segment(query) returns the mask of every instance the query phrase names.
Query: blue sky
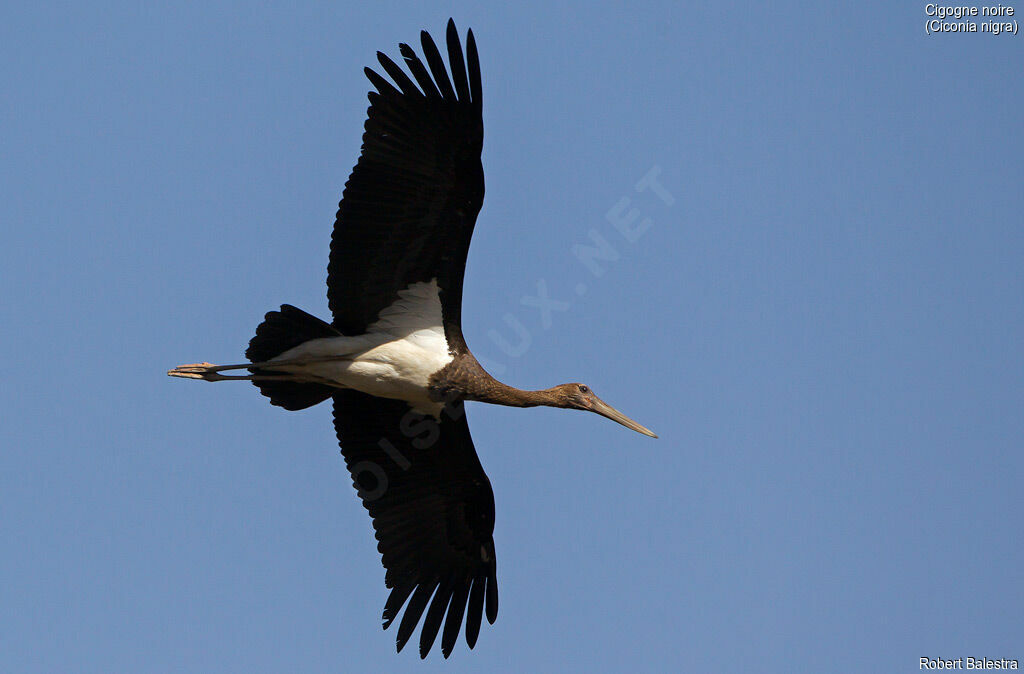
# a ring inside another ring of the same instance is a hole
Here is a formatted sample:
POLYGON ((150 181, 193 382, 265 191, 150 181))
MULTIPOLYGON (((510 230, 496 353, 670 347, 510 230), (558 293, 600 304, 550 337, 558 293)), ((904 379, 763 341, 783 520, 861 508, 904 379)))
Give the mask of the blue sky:
POLYGON ((382 3, 287 4, 34 4, 0 9, 0 268, 4 281, 0 405, 0 669, 11 672, 666 671, 917 671, 919 657, 1024 657, 1021 573, 1024 410, 1024 174, 1022 133, 1024 37, 925 33, 924 3, 507 3, 382 3), (472 349, 506 382, 531 389, 578 380, 662 436, 656 442, 590 414, 470 406, 470 426, 495 492, 500 614, 471 652, 461 643, 449 661, 394 653, 394 634, 378 627, 386 592, 370 524, 345 475, 326 405, 294 414, 270 407, 251 385, 208 385, 168 379, 164 371, 185 361, 237 362, 263 313, 285 301, 327 317, 324 280, 330 230, 343 183, 357 158, 368 87, 361 68, 427 29, 439 35, 449 15, 477 36, 483 69, 487 193, 467 267, 464 328, 472 349), (594 272, 573 250, 598 236, 615 250, 594 272), (561 305, 546 316, 530 303, 540 288, 561 305), (627 238, 613 224, 632 217, 627 238), (653 174, 660 190, 636 187, 653 174))

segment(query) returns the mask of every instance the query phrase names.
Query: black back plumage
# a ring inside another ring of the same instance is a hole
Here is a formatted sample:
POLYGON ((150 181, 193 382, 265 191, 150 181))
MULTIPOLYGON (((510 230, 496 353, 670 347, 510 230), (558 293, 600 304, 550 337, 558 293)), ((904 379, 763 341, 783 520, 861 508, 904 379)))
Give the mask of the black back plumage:
POLYGON ((435 43, 425 31, 420 34, 426 66, 406 43, 399 46, 412 78, 380 51, 377 59, 394 84, 367 67, 364 71, 377 91, 371 93, 361 155, 345 187, 333 234, 328 272, 328 297, 336 328, 346 335, 362 334, 383 309, 395 301, 398 292, 411 284, 438 279, 448 343, 464 348, 460 327, 463 274, 473 229, 484 195, 483 171, 480 159, 483 137, 479 59, 471 30, 467 35, 465 60, 454 22, 448 21, 447 46, 452 72, 451 80, 435 43))

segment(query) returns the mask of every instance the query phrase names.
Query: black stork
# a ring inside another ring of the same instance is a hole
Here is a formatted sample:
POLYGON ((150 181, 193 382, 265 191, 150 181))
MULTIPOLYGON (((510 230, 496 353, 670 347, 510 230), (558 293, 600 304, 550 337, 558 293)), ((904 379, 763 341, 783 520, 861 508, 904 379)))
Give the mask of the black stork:
POLYGON ((529 392, 502 384, 484 370, 468 349, 461 328, 463 277, 471 235, 484 195, 480 65, 472 30, 467 33, 465 59, 454 22, 449 19, 446 38, 452 79, 430 34, 420 32, 425 65, 406 43, 399 48, 413 79, 382 52, 376 57, 394 85, 367 67, 364 72, 373 85, 360 158, 344 188, 332 236, 327 282, 332 324, 287 304, 265 315, 246 351, 247 364, 219 366, 206 363, 179 366, 168 375, 210 381, 249 380, 275 405, 296 411, 333 398, 335 429, 355 488, 372 518, 390 592, 382 616, 386 630, 405 605, 396 640, 400 652, 425 613, 418 647, 425 658, 443 623, 442 652, 447 659, 457 639, 465 615, 465 637, 470 649, 476 644, 483 614, 493 624, 498 606, 493 528, 494 495, 474 448, 463 408, 466 400, 521 407, 542 405, 592 411, 652 438, 657 435, 600 400, 585 384, 571 383, 529 392), (221 374, 231 370, 248 370, 248 375, 221 374))

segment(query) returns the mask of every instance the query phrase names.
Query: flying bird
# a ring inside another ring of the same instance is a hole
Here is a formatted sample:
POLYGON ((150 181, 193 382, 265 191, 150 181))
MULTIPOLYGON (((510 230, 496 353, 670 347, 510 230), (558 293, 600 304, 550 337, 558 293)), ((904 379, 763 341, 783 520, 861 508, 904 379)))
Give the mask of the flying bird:
POLYGON ((463 626, 468 647, 476 645, 483 615, 493 624, 498 610, 493 491, 476 454, 465 415, 465 400, 518 407, 547 406, 592 411, 652 438, 657 435, 599 399, 588 386, 574 382, 532 392, 502 384, 484 370, 468 348, 460 325, 464 272, 472 231, 484 197, 481 65, 472 31, 467 32, 465 55, 454 22, 449 19, 446 37, 450 72, 429 33, 421 31, 422 61, 407 43, 398 47, 411 76, 381 51, 376 57, 390 81, 367 67, 364 72, 373 86, 360 156, 344 188, 332 236, 327 280, 330 324, 288 304, 266 314, 245 352, 248 363, 221 366, 205 363, 177 366, 168 375, 210 381, 249 380, 276 406, 299 411, 331 398, 337 436, 355 488, 372 518, 389 592, 382 615, 386 630, 404 609, 395 641, 400 652, 423 617, 418 649, 424 658, 441 630, 441 650, 448 658, 463 626))

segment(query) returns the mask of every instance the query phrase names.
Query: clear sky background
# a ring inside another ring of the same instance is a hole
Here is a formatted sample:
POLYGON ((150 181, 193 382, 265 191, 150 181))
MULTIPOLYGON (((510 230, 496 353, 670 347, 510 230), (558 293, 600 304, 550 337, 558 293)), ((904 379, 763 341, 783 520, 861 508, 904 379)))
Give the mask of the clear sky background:
POLYGON ((0 341, 0 670, 7 672, 233 672, 478 671, 911 672, 921 656, 1024 658, 1024 357, 1024 139, 1024 35, 925 35, 925 3, 692 3, 346 3, 7 4, 0 12, 0 341), (500 614, 472 652, 461 642, 450 660, 394 652, 394 632, 379 629, 386 592, 371 527, 345 472, 326 405, 295 414, 272 408, 253 386, 167 379, 165 370, 187 361, 238 362, 262 314, 285 301, 327 317, 324 280, 330 232, 342 186, 358 155, 368 87, 361 68, 427 29, 439 35, 449 15, 478 37, 483 71, 487 192, 467 270, 464 328, 471 347, 498 377, 525 388, 579 380, 662 436, 654 441, 590 414, 470 405, 470 426, 496 496, 500 614), (572 250, 602 236, 617 256, 590 269, 572 250), (559 306, 546 316, 530 303, 540 286, 559 306), (633 213, 630 241, 612 223, 633 213), (655 174, 662 192, 636 186, 655 174))

